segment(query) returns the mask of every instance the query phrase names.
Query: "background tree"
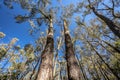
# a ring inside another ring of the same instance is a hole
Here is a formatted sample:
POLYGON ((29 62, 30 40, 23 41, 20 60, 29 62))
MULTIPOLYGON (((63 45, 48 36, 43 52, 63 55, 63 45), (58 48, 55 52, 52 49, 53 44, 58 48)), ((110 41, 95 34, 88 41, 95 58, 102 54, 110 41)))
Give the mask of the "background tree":
MULTIPOLYGON (((36 38, 35 44, 25 44, 24 48, 18 45, 15 45, 16 37, 8 43, 0 43, 0 63, 5 63, 0 66, 1 75, 0 76, 5 79, 12 79, 12 78, 16 79, 31 80, 41 79, 47 80, 45 79, 65 80, 73 78, 79 80, 97 80, 95 79, 102 80, 112 80, 116 79, 116 80, 120 78, 119 70, 120 56, 119 27, 119 0, 89 0, 69 2, 68 1, 65 5, 65 1, 54 2, 49 0, 35 0, 37 1, 29 0, 4 0, 4 4, 10 9, 14 9, 14 5, 18 5, 22 7, 22 9, 27 11, 25 15, 21 14, 15 16, 16 23, 20 23, 27 22, 30 24, 31 28, 29 31, 31 35, 36 38), (63 24, 63 19, 66 19, 68 24, 65 28, 65 20, 63 24), (48 69, 48 75, 44 76, 40 76, 47 73, 48 69), (64 23, 64 29, 62 28, 64 23), (71 67, 75 67, 72 70, 71 67), (65 35, 64 33, 65 30, 65 35)), ((6 34, 0 33, 1 41, 6 34)))

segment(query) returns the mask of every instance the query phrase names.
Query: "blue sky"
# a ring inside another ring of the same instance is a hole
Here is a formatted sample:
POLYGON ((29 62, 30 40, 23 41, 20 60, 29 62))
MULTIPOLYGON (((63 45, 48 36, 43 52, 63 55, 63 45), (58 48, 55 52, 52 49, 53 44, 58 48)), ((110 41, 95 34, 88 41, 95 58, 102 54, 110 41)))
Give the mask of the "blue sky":
MULTIPOLYGON (((30 35, 28 30, 31 28, 31 27, 28 22, 25 22, 21 24, 16 23, 14 17, 18 15, 23 15, 21 14, 25 15, 27 11, 26 11, 22 9, 21 9, 19 5, 14 4, 14 9, 8 9, 5 5, 0 2, 0 32, 2 32, 6 34, 6 37, 0 40, 0 44, 3 43, 9 43, 11 39, 15 37, 19 39, 20 40, 16 43, 19 45, 23 47, 24 47, 24 45, 29 43, 34 44, 34 40, 32 36, 30 35)), ((62 0, 62 2, 61 3, 65 5, 72 3, 77 4, 75 3, 79 2, 79 0, 62 0)), ((75 21, 74 19, 70 26, 69 29, 70 27, 71 34, 75 28, 77 25, 76 26, 75 21)), ((55 35, 54 33, 55 39, 58 35, 59 37, 59 28, 61 27, 57 28, 59 27, 55 24, 54 23, 54 27, 56 30, 55 35)), ((87 22, 90 22, 90 19, 96 17, 94 16, 93 15, 95 14, 92 14, 92 16, 91 15, 87 16, 88 17, 84 20, 87 22)), ((46 26, 42 26, 41 28, 43 29, 41 30, 45 29, 46 26)), ((55 3, 56 3, 56 0, 52 0, 55 1, 55 2, 52 3, 56 5, 55 3)), ((61 54, 59 54, 59 56, 64 56, 61 54)), ((79 16, 81 15, 79 14, 78 14, 79 16)), ((63 52, 58 52, 61 53, 63 52)), ((76 14, 75 16, 77 16, 76 14)))
MULTIPOLYGON (((4 0, 0 1, 0 32, 2 32, 6 34, 6 36, 4 38, 0 40, 0 44, 3 43, 9 43, 12 39, 13 38, 15 37, 19 39, 20 40, 16 43, 22 47, 24 47, 24 45, 29 43, 33 44, 34 42, 34 40, 32 36, 30 34, 29 36, 29 31, 28 31, 31 27, 28 22, 25 22, 21 24, 16 23, 14 17, 18 15, 23 15, 21 14, 25 15, 27 11, 26 11, 22 9, 21 8, 18 4, 16 4, 18 5, 14 4, 14 9, 9 9, 1 2, 4 0)), ((63 1, 61 3, 65 5, 72 3, 78 2, 78 0, 74 0, 74 1, 72 0, 67 1, 69 0, 63 0, 65 1, 61 0, 63 1)), ((55 36, 54 34, 55 37, 59 36, 59 33, 60 27, 59 27, 54 24, 54 28, 56 29, 55 36)), ((42 30, 46 28, 43 28, 46 26, 42 26, 42 28, 41 26, 42 30)), ((54 0, 53 4, 56 4, 56 1, 54 0)), ((9 64, 5 66, 7 67, 11 65, 9 65, 9 64)), ((1 63, 4 64, 4 62, 7 62, 5 61, 1 63)), ((72 26, 70 27, 74 27, 76 26, 72 26)))
POLYGON ((9 9, 3 4, 1 4, 0 13, 0 31, 6 34, 6 37, 1 40, 0 39, 0 43, 5 42, 3 43, 8 43, 11 39, 15 37, 19 39, 18 44, 21 44, 19 45, 24 46, 24 44, 31 43, 33 43, 33 39, 31 35, 30 37, 28 30, 30 29, 30 25, 26 22, 21 24, 16 23, 14 17, 19 14, 25 14, 26 11, 21 9, 20 6, 16 5, 15 5, 14 9, 9 9))
MULTIPOLYGON (((21 8, 18 4, 16 4, 18 5, 14 4, 14 9, 9 9, 1 2, 4 0, 0 1, 0 32, 2 32, 6 34, 6 37, 1 40, 0 39, 0 43, 8 43, 11 39, 15 37, 19 39, 20 40, 16 43, 18 44, 22 46, 23 46, 28 43, 32 43, 33 45, 34 39, 33 40, 32 36, 30 36, 28 30, 31 28, 28 22, 25 22, 21 24, 16 23, 14 17, 20 14, 26 15, 24 14, 28 11, 26 11, 22 9, 21 8)), ((72 3, 79 2, 76 0, 71 0, 67 1, 69 0, 63 0, 65 1, 61 0, 63 1, 61 3, 65 5, 72 3)), ((54 4, 57 2, 54 0, 53 3, 54 4)))

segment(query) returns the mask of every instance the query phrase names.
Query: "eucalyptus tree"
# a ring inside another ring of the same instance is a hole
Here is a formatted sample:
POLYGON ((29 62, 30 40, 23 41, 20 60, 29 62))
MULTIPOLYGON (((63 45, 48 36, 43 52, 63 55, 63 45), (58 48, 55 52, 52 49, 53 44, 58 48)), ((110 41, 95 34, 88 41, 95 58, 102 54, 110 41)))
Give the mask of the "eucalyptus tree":
POLYGON ((41 56, 42 58, 41 57, 41 62, 39 71, 38 75, 37 80, 52 80, 53 78, 53 64, 52 59, 53 61, 53 53, 54 49, 53 45, 54 47, 53 33, 53 27, 52 20, 50 17, 50 23, 48 31, 47 39, 46 44, 44 51, 43 51, 41 56))
MULTIPOLYGON (((114 55, 114 59, 116 56, 115 57, 116 53, 114 53, 114 52, 107 48, 111 46, 115 52, 118 52, 119 55, 119 51, 117 50, 115 50, 115 44, 114 46, 110 44, 114 44, 114 42, 115 42, 120 39, 113 36, 115 35, 111 36, 110 37, 111 32, 110 34, 110 30, 108 30, 106 26, 99 18, 95 17, 94 18, 92 17, 89 18, 89 15, 94 16, 92 13, 93 12, 88 10, 91 10, 87 8, 90 7, 91 7, 90 3, 87 3, 83 1, 84 2, 80 2, 78 5, 78 9, 77 7, 78 12, 83 13, 84 13, 81 17, 81 15, 76 17, 76 22, 78 27, 76 29, 75 34, 77 35, 76 39, 80 41, 80 45, 79 46, 83 48, 80 48, 84 50, 84 54, 87 53, 89 53, 88 56, 92 54, 95 54, 95 52, 97 53, 98 51, 98 55, 100 59, 100 56, 103 63, 107 63, 106 62, 108 63, 105 65, 109 65, 106 67, 109 68, 110 73, 111 72, 113 72, 115 78, 116 75, 117 79, 119 79, 119 74, 112 70, 111 64, 109 64, 109 60, 112 55, 114 55), (105 59, 101 56, 104 55, 105 55, 105 54, 109 56, 109 59, 108 60, 104 60, 105 59), (83 10, 79 9, 81 8, 80 4, 83 4, 82 8, 84 8, 83 10), (105 35, 109 35, 110 36, 106 38, 105 35), (90 43, 92 45, 94 46, 91 46, 87 43, 90 43), (101 43, 102 45, 102 46, 100 45, 101 43), (87 21, 90 20, 89 22, 87 21), (105 46, 107 47, 104 47, 105 46), (103 61, 102 59, 103 58, 103 61)), ((97 6, 95 5, 99 6, 96 4, 96 5, 93 3, 97 3, 97 1, 91 1, 92 5, 93 4, 92 6, 97 6)), ((90 72, 92 74, 89 68, 88 72, 90 72)), ((99 4, 100 0, 98 0, 98 2, 99 4)), ((118 19, 117 19, 117 21, 120 21, 118 19)), ((95 78, 94 74, 93 77, 95 78)), ((118 58, 117 58, 118 60, 120 59, 118 58)), ((95 9, 98 10, 100 9, 95 9)), ((118 23, 120 22, 118 22, 116 22, 118 23)))
POLYGON ((75 56, 74 50, 71 38, 69 32, 68 26, 66 25, 68 25, 66 20, 64 20, 64 32, 65 38, 65 42, 66 54, 65 52, 66 56, 67 64, 68 72, 68 76, 69 80, 80 80, 80 76, 81 78, 80 74, 80 70, 76 59, 75 56))
MULTIPOLYGON (((15 18, 17 22, 17 23, 21 23, 27 21, 29 21, 32 27, 35 28, 34 22, 34 18, 37 22, 39 26, 40 24, 41 26, 42 22, 46 22, 49 26, 48 27, 48 31, 47 35, 46 44, 44 49, 41 53, 41 59, 40 68, 38 72, 37 80, 52 80, 53 74, 53 61, 52 63, 53 57, 54 46, 53 33, 53 14, 49 11, 52 9, 47 8, 47 5, 51 2, 48 0, 46 1, 42 0, 38 0, 35 4, 35 1, 30 0, 26 1, 22 0, 15 0, 15 1, 13 0, 13 2, 19 3, 20 5, 23 9, 28 9, 26 10, 30 11, 30 14, 24 16, 20 15, 16 16, 15 18), (41 17, 36 17, 36 14, 39 14, 40 16, 41 17)), ((8 0, 4 1, 4 4, 8 6, 9 8, 13 8, 12 3, 11 1, 6 1, 8 0)))
MULTIPOLYGON (((119 74, 113 71, 112 69, 108 63, 105 62, 108 62, 104 60, 104 57, 103 59, 101 52, 100 54, 101 50, 103 51, 102 47, 98 47, 99 45, 99 40, 101 42, 100 38, 101 40, 102 38, 103 40, 102 35, 99 36, 98 34, 102 34, 98 32, 100 31, 97 31, 97 28, 95 28, 95 25, 94 25, 87 27, 85 23, 84 25, 81 25, 83 26, 76 29, 80 32, 77 33, 80 33, 82 37, 83 43, 84 41, 87 45, 88 43, 87 47, 89 44, 89 48, 88 46, 87 49, 90 48, 91 50, 91 54, 94 54, 95 53, 105 65, 106 67, 107 65, 107 67, 112 74, 118 79, 119 79, 119 74), (85 32, 80 31, 78 30, 83 30, 85 27, 85 32), (98 48, 99 51, 97 51, 98 48), (86 34, 84 33, 87 32, 86 34), (90 29, 91 27, 91 31, 90 29)), ((92 74, 90 71, 90 70, 88 71, 92 74)), ((106 54, 105 51, 104 54, 106 54)), ((82 38, 77 38, 80 39, 82 38)), ((93 62, 92 64, 94 64, 93 62)))
MULTIPOLYGON (((66 5, 59 3, 61 4, 56 5, 56 2, 48 0, 5 0, 4 3, 8 8, 12 9, 14 8, 13 4, 20 4, 23 10, 24 9, 28 11, 28 14, 24 15, 19 15, 15 16, 16 22, 18 23, 29 22, 31 27, 30 34, 35 34, 35 36, 38 36, 35 32, 39 31, 41 33, 40 29, 42 28, 40 27, 47 28, 47 30, 44 36, 40 36, 38 40, 36 40, 36 47, 31 46, 33 45, 27 44, 21 53, 24 53, 21 55, 27 58, 26 63, 23 65, 31 66, 33 63, 32 70, 32 74, 30 71, 31 69, 27 68, 26 72, 23 71, 18 77, 22 77, 18 79, 29 79, 46 80, 61 79, 78 80, 85 79, 83 80, 94 79, 108 79, 106 80, 119 78, 119 72, 115 71, 119 68, 119 66, 115 67, 119 62, 119 57, 116 56, 120 53, 119 44, 120 32, 120 28, 118 27, 119 23, 119 12, 116 11, 116 6, 119 6, 119 0, 113 1, 115 0, 109 0, 112 2, 108 5, 106 5, 105 1, 101 0, 92 0, 80 1, 79 3, 66 5), (61 53, 65 53, 65 57, 60 57, 59 53, 64 46, 66 50, 61 53), (67 27, 69 26, 73 26, 75 30, 75 35, 71 35, 72 31, 67 27), (56 43, 56 35, 59 36, 62 34, 62 40, 61 38, 57 45, 56 43), (60 30, 58 26, 62 27, 63 24, 64 31, 63 29, 64 34, 57 32, 60 30), (76 53, 77 50, 75 50, 76 46, 76 45, 80 47, 76 53), (114 64, 114 62, 112 62, 115 57, 117 57, 117 59, 114 64), (56 30, 53 30, 53 25, 55 25, 54 28, 56 30), (105 9, 101 9, 103 5, 105 9), (111 34, 111 30, 115 35, 111 34), (63 62, 59 62, 62 58, 63 62), (38 75, 34 77, 35 73, 36 74, 38 75), (98 5, 102 3, 102 6, 98 5), (105 14, 109 12, 109 15, 105 14), (63 73, 62 72, 62 71, 67 71, 63 73), (109 27, 106 27, 106 23, 107 25, 109 27), (62 74, 66 73, 64 76, 62 74), (75 38, 75 40, 72 39, 75 38), (63 60, 66 59, 66 61, 63 60), (26 77, 23 76, 26 75, 26 77), (11 2, 16 2, 14 3, 11 2), (88 16, 93 16, 91 17, 88 16), (30 76, 29 78, 27 77, 30 76)), ((0 38, 4 37, 3 36, 2 34, 2 37, 0 32, 0 38)), ((2 49, 1 51, 5 51, 7 49, 2 49)))
POLYGON ((104 11, 105 10, 107 14, 109 11, 109 16, 110 14, 113 18, 114 21, 117 17, 118 20, 120 17, 119 13, 120 15, 119 11, 114 10, 118 7, 116 6, 120 6, 120 4, 119 0, 118 1, 112 0, 108 1, 112 4, 108 5, 104 2, 100 0, 96 1, 97 2, 93 1, 94 5, 92 4, 90 0, 88 0, 90 9, 92 9, 95 15, 101 19, 107 24, 109 28, 114 34, 120 38, 120 26, 113 21, 112 22, 111 18, 109 18, 104 15, 103 15, 99 12, 97 11, 104 11), (104 8, 96 9, 100 6, 98 5, 101 4, 105 7, 104 8), (97 7, 94 6, 95 4, 96 6, 97 7))
POLYGON ((23 72, 26 68, 25 67, 25 63, 24 62, 20 62, 20 56, 23 57, 20 55, 20 51, 21 49, 19 45, 15 45, 15 43, 16 43, 18 39, 17 38, 13 38, 10 42, 11 43, 1 43, 0 46, 1 50, 0 48, 0 51, 2 54, 3 52, 2 48, 3 50, 4 48, 5 52, 4 57, 3 55, 0 62, 2 65, 0 67, 0 75, 1 75, 0 79, 12 79, 13 78, 18 79, 18 75, 23 72), (2 52, 1 51, 2 50, 2 52))

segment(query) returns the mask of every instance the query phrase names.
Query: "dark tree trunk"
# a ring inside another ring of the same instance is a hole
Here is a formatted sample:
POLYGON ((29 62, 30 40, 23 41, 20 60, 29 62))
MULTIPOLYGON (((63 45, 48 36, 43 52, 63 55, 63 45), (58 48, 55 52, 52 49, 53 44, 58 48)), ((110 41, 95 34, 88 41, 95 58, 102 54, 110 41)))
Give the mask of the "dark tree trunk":
POLYGON ((41 59, 41 63, 37 78, 37 80, 52 80, 53 76, 53 56, 54 44, 53 35, 53 31, 52 18, 50 21, 50 25, 48 31, 47 39, 45 48, 43 52, 42 51, 41 59))
POLYGON ((114 34, 120 38, 120 27, 114 24, 113 21, 103 15, 99 14, 95 9, 93 6, 92 9, 96 16, 97 16, 101 19, 107 24, 109 28, 114 34))
POLYGON ((92 63, 95 73, 96 73, 96 77, 98 80, 102 80, 101 79, 99 76, 98 70, 97 70, 95 66, 96 66, 94 60, 93 61, 92 56, 91 58, 92 63))
POLYGON ((120 59, 114 54, 115 53, 105 47, 103 44, 99 43, 105 50, 106 48, 106 52, 107 51, 113 56, 120 61, 120 59))
POLYGON ((120 79, 120 78, 117 73, 113 71, 113 70, 105 61, 102 57, 94 47, 89 41, 87 41, 88 43, 91 47, 96 53, 101 60, 107 67, 113 74, 118 80, 120 79))
POLYGON ((102 41, 112 48, 114 48, 112 49, 120 54, 120 50, 114 46, 107 42, 102 40, 102 41))
POLYGON ((108 75, 107 76, 105 72, 104 74, 102 67, 100 66, 103 65, 98 62, 100 61, 97 61, 98 67, 101 73, 105 80, 109 80, 108 75))
POLYGON ((65 41, 66 55, 67 64, 68 74, 68 79, 71 80, 80 80, 80 71, 79 66, 75 57, 73 45, 71 39, 68 28, 67 29, 67 24, 65 19, 64 22, 64 29, 65 37, 65 41))
POLYGON ((96 78, 92 72, 91 70, 90 72, 89 66, 87 69, 92 79, 90 80, 96 80, 96 78))
MULTIPOLYGON (((76 59, 77 57, 77 61, 79 65, 79 67, 81 71, 81 75, 83 76, 84 80, 88 80, 88 79, 83 66, 82 63, 82 59, 80 62, 77 56, 76 59)), ((80 56, 80 58, 81 58, 81 57, 80 56)), ((82 79, 82 78, 81 77, 81 79, 82 79)))
POLYGON ((84 79, 84 80, 88 80, 88 79, 84 70, 83 67, 82 63, 79 61, 79 65, 81 69, 84 79))

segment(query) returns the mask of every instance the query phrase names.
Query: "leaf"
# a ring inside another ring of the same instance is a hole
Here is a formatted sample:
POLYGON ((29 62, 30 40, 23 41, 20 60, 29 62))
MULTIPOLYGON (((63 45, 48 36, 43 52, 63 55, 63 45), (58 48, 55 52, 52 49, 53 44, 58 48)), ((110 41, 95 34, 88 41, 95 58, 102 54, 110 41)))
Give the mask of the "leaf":
POLYGON ((0 38, 2 38, 6 36, 3 32, 0 32, 0 38))
POLYGON ((40 27, 42 24, 43 20, 39 18, 37 18, 37 23, 40 27))
POLYGON ((5 55, 7 52, 6 48, 2 47, 0 47, 0 59, 2 59, 5 55))
POLYGON ((4 0, 4 6, 5 4, 8 8, 13 9, 13 7, 10 1, 11 0, 4 0))
POLYGON ((17 23, 21 23, 27 20, 28 18, 28 17, 20 15, 19 15, 15 17, 17 23))
POLYGON ((115 42, 115 46, 119 49, 120 49, 120 39, 115 42))
POLYGON ((35 26, 34 21, 30 20, 27 21, 30 23, 30 24, 32 28, 36 28, 36 24, 35 26))
POLYGON ((25 51, 28 52, 33 52, 34 49, 32 45, 30 44, 26 44, 24 48, 25 51))

